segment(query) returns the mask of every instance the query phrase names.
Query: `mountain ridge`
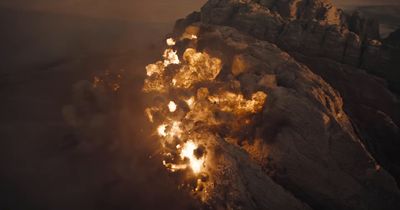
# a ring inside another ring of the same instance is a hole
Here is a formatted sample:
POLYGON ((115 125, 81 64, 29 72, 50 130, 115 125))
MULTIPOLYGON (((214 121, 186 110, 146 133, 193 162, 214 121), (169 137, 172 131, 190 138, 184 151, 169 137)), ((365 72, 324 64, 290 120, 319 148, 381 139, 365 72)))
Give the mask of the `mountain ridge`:
MULTIPOLYGON (((250 92, 264 88, 269 96, 264 109, 260 141, 247 140, 244 144, 239 142, 238 147, 247 151, 250 158, 255 160, 277 183, 314 209, 397 209, 400 204, 396 201, 399 195, 399 190, 386 169, 399 181, 399 174, 398 152, 400 135, 398 126, 400 118, 397 98, 387 87, 385 81, 368 73, 360 67, 376 65, 381 58, 377 55, 386 45, 380 41, 378 26, 373 20, 364 19, 356 13, 350 17, 344 15, 328 1, 307 1, 309 7, 301 9, 291 7, 294 3, 303 1, 264 1, 210 0, 202 8, 200 12, 195 12, 176 22, 173 35, 177 37, 184 33, 189 33, 194 26, 200 29, 197 48, 220 55, 228 72, 233 59, 240 56, 245 67, 238 73, 234 73, 234 78, 239 81, 244 92, 250 92), (269 78, 265 86, 259 85, 262 77, 269 78), (336 194, 348 191, 346 195, 336 194), (353 178, 347 179, 345 173, 353 178), (366 166, 360 163, 366 160, 366 166), (324 171, 331 171, 323 176, 324 171), (327 87, 324 91, 317 89, 327 87), (313 113, 313 109, 321 110, 313 113), (373 164, 376 158, 378 164, 373 164)), ((253 208, 257 209, 257 203, 262 202, 256 200, 253 208)))

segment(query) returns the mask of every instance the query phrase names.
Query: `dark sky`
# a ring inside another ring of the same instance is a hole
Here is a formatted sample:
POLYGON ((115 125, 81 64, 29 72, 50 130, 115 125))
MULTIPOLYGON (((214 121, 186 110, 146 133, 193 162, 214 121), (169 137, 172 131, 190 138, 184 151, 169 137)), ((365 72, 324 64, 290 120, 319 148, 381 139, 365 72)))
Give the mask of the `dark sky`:
MULTIPOLYGON (((168 22, 173 21, 180 17, 184 16, 194 10, 198 10, 207 0, 153 0, 149 1, 137 0, 62 0, 64 1, 56 0, 4 0, 0 2, 0 6, 4 6, 14 8, 22 8, 32 10, 48 11, 58 13, 78 14, 79 15, 94 17, 124 19, 136 21, 157 22, 168 22)), ((343 7, 363 5, 377 5, 400 4, 400 0, 382 0, 378 1, 374 0, 333 0, 338 7, 343 7)))
POLYGON ((149 1, 137 0, 62 0, 64 1, 56 0, 10 0, 6 1, 1 1, 0 6, 4 6, 14 8, 22 8, 31 10, 48 11, 59 13, 77 14, 80 15, 94 17, 107 18, 124 19, 136 21, 155 22, 169 22, 174 21, 179 17, 184 17, 190 12, 199 9, 204 4, 205 0, 153 0, 149 1))

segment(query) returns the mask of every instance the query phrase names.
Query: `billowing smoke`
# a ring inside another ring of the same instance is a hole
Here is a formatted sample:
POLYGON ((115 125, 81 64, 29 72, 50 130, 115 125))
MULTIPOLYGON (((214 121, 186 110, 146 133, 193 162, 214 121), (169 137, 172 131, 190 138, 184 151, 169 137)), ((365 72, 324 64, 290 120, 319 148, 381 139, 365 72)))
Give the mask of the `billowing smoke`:
POLYGON ((72 103, 64 107, 63 112, 64 118, 71 128, 70 141, 77 141, 75 149, 77 154, 94 158, 101 162, 97 163, 102 167, 93 167, 93 180, 103 188, 95 197, 96 209, 161 209, 182 209, 193 208, 199 204, 177 188, 173 178, 164 169, 159 152, 158 143, 152 138, 146 125, 141 101, 143 97, 136 91, 132 92, 135 78, 130 78, 125 71, 108 71, 94 76, 93 81, 80 81, 73 86, 72 103))

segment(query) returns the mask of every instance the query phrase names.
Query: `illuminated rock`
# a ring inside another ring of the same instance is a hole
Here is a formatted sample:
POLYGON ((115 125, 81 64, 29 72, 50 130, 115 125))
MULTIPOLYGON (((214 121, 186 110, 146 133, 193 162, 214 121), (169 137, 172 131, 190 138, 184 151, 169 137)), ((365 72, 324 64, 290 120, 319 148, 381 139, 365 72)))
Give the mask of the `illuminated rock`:
MULTIPOLYGON (((323 68, 330 70, 331 66, 308 68, 317 65, 310 61, 313 56, 319 56, 320 65, 344 62, 354 65, 360 61, 358 53, 362 46, 357 34, 347 29, 341 12, 328 1, 315 0, 306 5, 303 1, 262 1, 216 0, 207 2, 200 13, 193 13, 186 19, 178 21, 174 32, 180 62, 169 76, 162 74, 159 84, 164 84, 163 89, 153 90, 171 100, 177 98, 185 104, 184 118, 164 110, 157 110, 165 119, 167 126, 160 136, 165 149, 165 166, 174 173, 184 172, 185 178, 181 180, 191 193, 211 208, 246 209, 399 209, 400 193, 393 178, 386 170, 381 168, 366 149, 360 135, 355 131, 351 121, 343 106, 350 107, 334 88, 354 96, 354 90, 343 86, 340 82, 331 80, 323 68), (172 129, 174 120, 181 122, 176 130, 172 129)), ((391 95, 382 87, 382 92, 389 105, 393 102, 386 98, 391 95)), ((335 73, 342 83, 346 77, 335 73)), ((354 100, 345 95, 345 101, 354 100)), ((370 84, 377 85, 366 76, 370 84)))

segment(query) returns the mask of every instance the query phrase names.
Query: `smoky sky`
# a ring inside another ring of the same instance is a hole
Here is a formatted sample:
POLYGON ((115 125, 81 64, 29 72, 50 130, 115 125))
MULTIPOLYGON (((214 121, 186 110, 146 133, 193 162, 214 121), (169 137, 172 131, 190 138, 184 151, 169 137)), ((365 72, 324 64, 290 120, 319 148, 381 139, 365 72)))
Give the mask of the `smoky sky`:
MULTIPOLYGON (((207 1, 205 0, 154 0, 150 1, 134 0, 61 0, 9 0, 0 2, 0 6, 13 8, 43 11, 57 13, 63 13, 86 16, 100 18, 110 18, 136 21, 157 22, 170 22, 184 16, 192 11, 197 10, 207 1)), ((383 0, 379 1, 371 0, 354 0, 350 1, 346 0, 332 0, 339 7, 349 7, 369 5, 381 5, 400 4, 399 0, 383 0)))

